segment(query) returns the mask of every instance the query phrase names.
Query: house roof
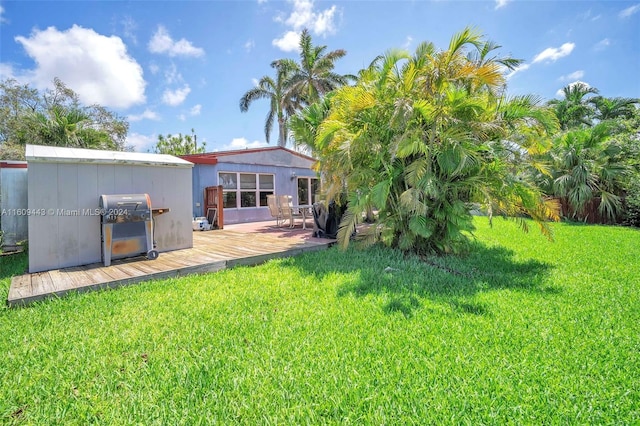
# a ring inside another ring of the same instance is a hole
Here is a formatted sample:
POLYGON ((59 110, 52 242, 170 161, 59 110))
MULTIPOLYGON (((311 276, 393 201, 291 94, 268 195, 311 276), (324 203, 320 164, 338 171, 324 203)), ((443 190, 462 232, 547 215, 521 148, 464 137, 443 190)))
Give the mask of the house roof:
POLYGON ((256 164, 260 163, 264 164, 271 163, 270 159, 274 158, 271 154, 282 154, 294 156, 294 157, 314 164, 317 160, 311 157, 289 149, 277 146, 279 147, 267 147, 222 151, 198 154, 181 155, 181 158, 196 164, 203 164, 214 165, 220 162, 230 162, 234 163, 248 161, 256 164))
POLYGON ((27 162, 25 161, 0 161, 0 168, 6 168, 4 169, 13 168, 27 168, 27 162))
POLYGON ((183 159, 174 156, 163 154, 144 153, 120 151, 109 151, 89 149, 74 148, 51 146, 26 145, 25 156, 28 162, 83 163, 120 164, 128 164, 158 166, 187 167, 193 167, 192 163, 183 159))

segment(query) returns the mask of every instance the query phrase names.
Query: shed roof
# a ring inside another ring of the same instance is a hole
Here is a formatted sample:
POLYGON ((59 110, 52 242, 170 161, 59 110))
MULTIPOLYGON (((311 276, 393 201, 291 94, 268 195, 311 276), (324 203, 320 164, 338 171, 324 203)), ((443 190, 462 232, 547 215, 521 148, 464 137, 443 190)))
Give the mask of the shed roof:
POLYGON ((26 145, 25 155, 28 162, 82 163, 121 164, 158 166, 185 167, 193 167, 192 163, 183 159, 170 155, 164 154, 144 153, 120 151, 109 151, 77 148, 73 148, 52 146, 26 145))

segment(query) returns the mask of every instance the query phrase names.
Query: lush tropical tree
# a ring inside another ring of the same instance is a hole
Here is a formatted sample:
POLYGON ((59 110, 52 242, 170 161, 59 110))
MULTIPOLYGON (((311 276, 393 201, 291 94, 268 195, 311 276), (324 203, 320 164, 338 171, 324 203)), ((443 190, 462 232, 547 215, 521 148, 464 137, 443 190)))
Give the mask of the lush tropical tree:
POLYGON ((126 135, 128 130, 128 123, 116 114, 99 105, 84 106, 79 102, 78 95, 60 80, 55 78, 53 88, 41 93, 27 85, 20 85, 14 80, 7 80, 0 82, 0 158, 11 159, 24 159, 24 145, 28 143, 35 144, 118 150, 124 149, 126 135))
POLYGON ((294 61, 284 59, 272 62, 271 67, 275 69, 276 73, 275 79, 269 76, 262 77, 256 86, 245 93, 240 100, 240 110, 245 113, 254 101, 260 99, 267 99, 270 103, 270 107, 266 117, 264 129, 266 141, 270 142, 270 136, 275 120, 278 124, 278 146, 286 146, 288 134, 288 118, 294 114, 299 105, 298 99, 291 90, 290 78, 298 68, 294 61))
POLYGON ((294 144, 299 147, 304 147, 308 149, 313 156, 318 150, 315 145, 317 138, 319 128, 322 123, 327 117, 329 113, 331 104, 331 92, 321 99, 305 107, 295 115, 291 117, 289 126, 292 134, 294 144))
POLYGON ((344 86, 333 92, 327 117, 319 126, 314 144, 319 153, 319 167, 326 179, 327 196, 331 198, 342 192, 348 192, 348 208, 340 227, 339 240, 345 246, 354 227, 371 208, 378 210, 378 221, 362 236, 370 243, 380 240, 389 245, 419 252, 458 252, 466 249, 473 226, 470 210, 473 202, 481 202, 490 207, 491 212, 518 218, 525 229, 528 223, 520 218, 526 215, 537 221, 544 233, 549 234, 547 219, 556 217, 557 205, 546 201, 538 187, 528 178, 527 167, 546 172, 545 168, 531 162, 529 152, 544 149, 543 139, 558 128, 552 111, 537 104, 533 97, 523 97, 507 100, 501 97, 505 85, 504 68, 516 66, 520 61, 485 54, 493 49, 475 30, 466 29, 451 39, 448 49, 439 51, 432 43, 421 43, 413 56, 403 51, 391 51, 375 59, 368 69, 361 71, 356 86, 344 86))
POLYGON ((551 169, 554 180, 541 175, 547 193, 560 197, 563 203, 564 215, 574 220, 597 221, 614 221, 621 217, 622 211, 625 207, 624 198, 635 187, 633 175, 635 144, 636 136, 640 134, 640 129, 634 125, 637 114, 638 99, 628 98, 608 98, 601 96, 586 97, 589 95, 598 94, 598 90, 578 81, 563 89, 564 99, 549 102, 553 107, 564 131, 554 138, 553 147, 550 154, 553 158, 551 169))
POLYGON ((588 102, 594 106, 595 110, 594 116, 597 120, 602 121, 621 118, 624 119, 629 119, 633 117, 636 112, 636 106, 640 101, 639 99, 631 98, 623 98, 619 97, 615 98, 607 98, 600 96, 595 96, 597 97, 590 98, 588 102))
POLYGON ((583 220, 594 220, 588 216, 593 214, 589 206, 596 205, 600 216, 611 222, 621 213, 622 207, 621 200, 630 170, 623 148, 614 136, 616 128, 615 123, 604 121, 590 128, 574 129, 560 135, 554 142, 551 154, 553 161, 553 174, 552 187, 554 195, 564 198, 568 207, 567 215, 572 219, 583 220))
POLYGON ((178 156, 183 155, 203 153, 206 152, 206 143, 204 143, 200 146, 198 146, 197 136, 195 133, 194 129, 191 129, 191 135, 184 135, 180 133, 177 135, 167 134, 166 136, 162 134, 158 135, 158 141, 153 149, 155 153, 175 155, 178 156))
POLYGON ((600 92, 595 88, 591 87, 585 83, 577 81, 566 86, 562 90, 564 98, 560 100, 551 100, 548 104, 554 107, 556 115, 557 116, 562 130, 566 130, 576 127, 580 127, 591 126, 595 113, 594 109, 590 104, 589 99, 585 96, 593 94, 597 94, 600 92))
POLYGON ((298 66, 291 78, 290 85, 291 91, 307 104, 310 104, 316 101, 322 96, 338 87, 345 85, 355 77, 348 75, 342 75, 334 72, 335 62, 346 55, 346 50, 339 49, 327 52, 327 46, 321 46, 313 45, 311 36, 308 30, 304 29, 301 34, 300 39, 300 56, 298 66))

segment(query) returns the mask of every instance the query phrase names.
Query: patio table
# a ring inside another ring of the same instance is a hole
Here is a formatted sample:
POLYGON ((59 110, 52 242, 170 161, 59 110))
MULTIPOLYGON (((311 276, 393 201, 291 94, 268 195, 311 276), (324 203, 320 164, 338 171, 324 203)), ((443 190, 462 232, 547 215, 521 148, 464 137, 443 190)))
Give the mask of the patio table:
MULTIPOLYGON (((293 205, 290 207, 294 210, 298 210, 301 213, 303 222, 303 229, 306 229, 306 219, 309 214, 313 218, 313 214, 311 210, 313 206, 308 204, 304 204, 302 205, 293 205)), ((294 227, 294 223, 292 222, 290 226, 290 227, 294 227)))

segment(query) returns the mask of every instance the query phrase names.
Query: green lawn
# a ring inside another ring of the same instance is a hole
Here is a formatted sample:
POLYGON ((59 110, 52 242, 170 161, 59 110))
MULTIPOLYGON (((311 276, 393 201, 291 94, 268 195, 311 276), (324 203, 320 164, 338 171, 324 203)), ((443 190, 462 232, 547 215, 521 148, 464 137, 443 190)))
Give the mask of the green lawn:
MULTIPOLYGON (((562 224, 554 225, 556 241, 551 244, 536 231, 524 235, 514 223, 496 220, 492 229, 480 218, 474 252, 464 257, 434 257, 422 262, 385 249, 343 252, 334 249, 208 275, 150 282, 115 290, 77 295, 17 309, 0 308, 0 424, 355 424, 501 424, 640 424, 640 230, 562 224)), ((0 297, 6 299, 11 275, 24 271, 25 256, 0 258, 0 297)))

